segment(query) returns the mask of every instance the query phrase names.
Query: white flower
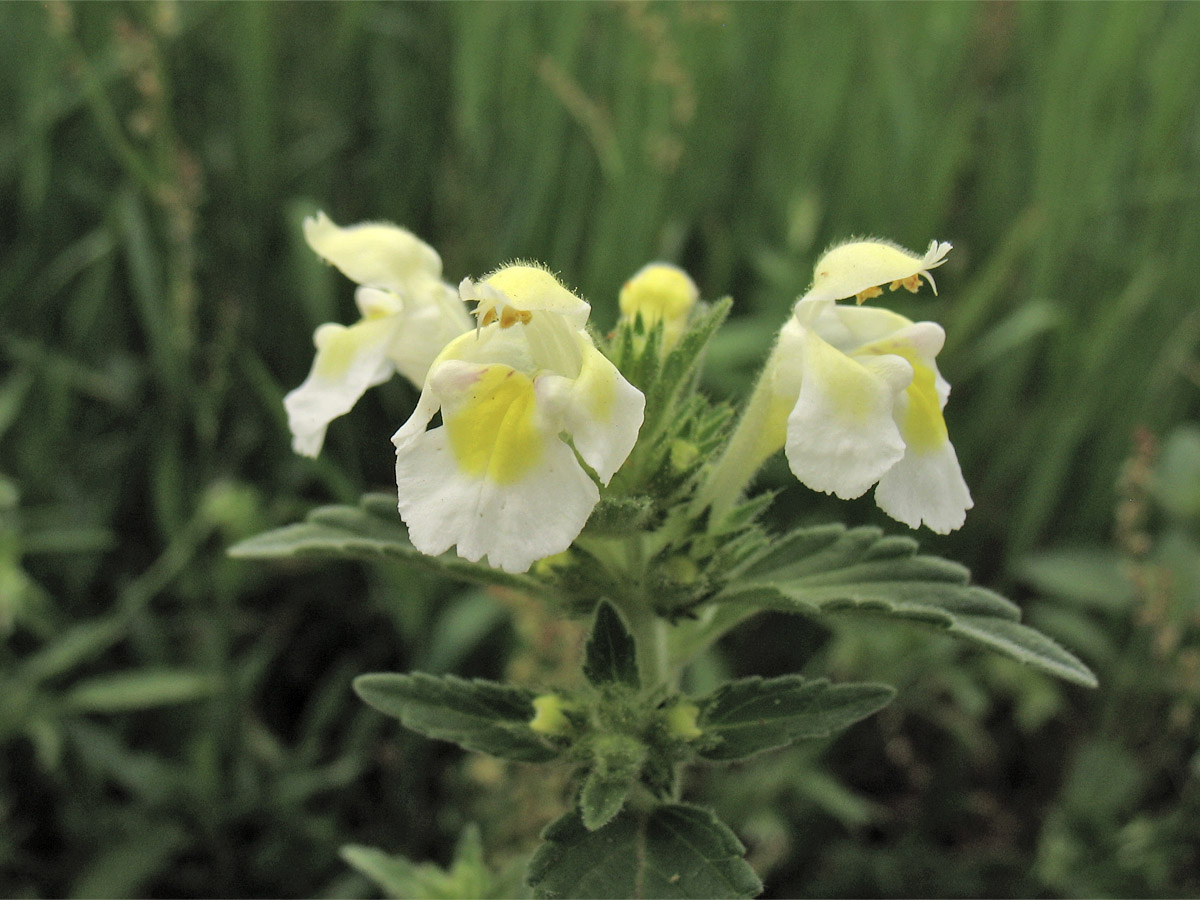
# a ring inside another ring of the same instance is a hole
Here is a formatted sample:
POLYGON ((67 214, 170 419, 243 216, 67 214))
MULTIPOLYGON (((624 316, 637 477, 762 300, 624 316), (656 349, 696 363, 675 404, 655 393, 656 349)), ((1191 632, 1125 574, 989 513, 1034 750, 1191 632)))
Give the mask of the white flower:
POLYGON ((876 483, 875 501, 885 513, 915 529, 922 524, 944 534, 961 526, 972 503, 942 413, 950 391, 934 361, 944 342, 943 328, 932 322, 916 323, 885 309, 836 306, 833 299, 860 293, 887 281, 929 277, 925 269, 940 262, 949 244, 933 245, 924 259, 872 242, 843 246, 865 250, 861 255, 837 247, 819 261, 813 289, 797 303, 793 315, 781 332, 772 374, 775 409, 787 412, 785 453, 792 471, 806 486, 847 499, 858 497, 876 483))
POLYGON ((441 281, 442 263, 435 250, 402 228, 386 223, 366 223, 340 229, 322 212, 304 222, 305 238, 313 250, 360 285, 354 298, 363 318, 350 327, 329 323, 320 326, 313 337, 317 350, 311 372, 303 383, 284 398, 295 452, 315 457, 321 449, 328 423, 349 411, 366 389, 387 380, 396 371, 420 386, 434 358, 450 340, 473 327, 470 317, 454 289, 441 281))
POLYGON ((809 300, 837 300, 855 297, 859 304, 882 293, 881 286, 887 284, 893 291, 902 286, 915 294, 923 277, 936 293, 936 285, 929 270, 941 266, 953 245, 947 242, 932 241, 923 257, 885 240, 869 239, 846 243, 830 248, 816 263, 812 285, 802 299, 809 300))
POLYGON ((542 268, 512 264, 478 283, 465 279, 460 288, 463 298, 477 301, 478 328, 447 344, 431 367, 415 412, 395 435, 399 508, 414 546, 425 554, 438 555, 456 545, 459 556, 514 572, 525 572, 534 561, 566 550, 581 531, 600 495, 595 480, 606 485, 633 448, 643 417, 645 399, 596 348, 584 328, 590 307, 542 268), (440 409, 441 425, 426 429, 440 409))

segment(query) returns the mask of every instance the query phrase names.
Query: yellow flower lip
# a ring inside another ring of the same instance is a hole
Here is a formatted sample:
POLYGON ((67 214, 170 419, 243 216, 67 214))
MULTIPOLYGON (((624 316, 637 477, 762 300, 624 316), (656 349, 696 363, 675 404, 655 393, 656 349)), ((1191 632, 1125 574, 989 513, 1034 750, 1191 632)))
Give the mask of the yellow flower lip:
POLYGON ((931 270, 943 264, 952 246, 949 242, 932 241, 924 255, 919 255, 889 241, 878 239, 866 239, 835 245, 816 262, 812 284, 800 302, 833 301, 855 297, 858 303, 881 294, 883 285, 888 285, 893 292, 901 286, 914 293, 918 290, 922 279, 928 282, 936 295, 937 289, 931 270))

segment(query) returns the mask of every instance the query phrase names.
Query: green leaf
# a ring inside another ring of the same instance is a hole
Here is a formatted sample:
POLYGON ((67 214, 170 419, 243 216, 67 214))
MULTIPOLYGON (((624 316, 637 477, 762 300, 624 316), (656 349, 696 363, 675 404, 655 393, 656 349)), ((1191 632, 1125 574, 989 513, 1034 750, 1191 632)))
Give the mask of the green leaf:
POLYGON ((597 736, 593 750, 593 765, 581 790, 579 805, 584 826, 591 832, 605 825, 620 812, 630 791, 641 772, 648 754, 647 747, 636 739, 623 734, 603 734, 597 736))
POLYGON ((808 680, 795 674, 766 680, 754 677, 727 683, 708 696, 695 701, 701 710, 697 723, 704 735, 697 749, 698 755, 706 759, 723 761, 739 759, 801 739, 826 737, 872 714, 890 702, 896 691, 888 685, 868 683, 831 685, 826 679, 808 680))
POLYGON ((616 611, 609 602, 603 601, 597 607, 595 623, 586 647, 586 653, 583 670, 588 681, 595 686, 613 683, 624 684, 636 690, 641 686, 637 668, 635 641, 616 611))
POLYGON ((482 680, 470 681, 452 676, 435 677, 424 673, 403 674, 375 673, 361 676, 354 680, 354 689, 365 702, 382 712, 397 717, 407 727, 428 737, 454 742, 465 748, 505 758, 529 762, 549 761, 559 753, 528 726, 534 715, 532 703, 535 694, 531 691, 482 680))
POLYGON ((368 494, 364 496, 359 506, 331 505, 311 510, 305 521, 260 534, 234 545, 228 552, 230 556, 243 559, 283 559, 295 557, 357 558, 371 561, 392 560, 481 585, 498 585, 541 596, 547 593, 545 585, 533 577, 507 573, 481 563, 472 563, 451 553, 436 557, 423 554, 411 544, 405 527, 395 509, 395 501, 387 495, 368 494), (387 506, 383 506, 381 499, 387 497, 387 506))
POLYGON ((192 701, 213 695, 221 688, 220 682, 210 674, 178 669, 147 669, 100 675, 77 683, 65 696, 63 702, 67 710, 78 713, 112 713, 139 710, 192 701))
POLYGON ((904 619, 945 630, 1077 684, 1094 687, 1097 679, 1082 662, 1038 631, 1020 624, 1020 608, 994 592, 968 584, 970 574, 964 567, 944 559, 917 554, 917 542, 905 537, 884 537, 879 529, 868 527, 848 529, 838 524, 796 530, 778 539, 731 573, 727 584, 713 601, 787 611, 816 617, 833 613, 866 613, 904 619))
POLYGON ((585 526, 585 533, 590 535, 624 537, 644 529, 655 511, 652 501, 646 497, 616 497, 608 496, 601 498, 590 515, 585 526))
POLYGON ((188 850, 190 835, 177 822, 146 818, 129 835, 100 834, 102 843, 85 866, 74 877, 67 896, 82 898, 147 896, 155 880, 172 869, 178 856, 188 850))
POLYGON ((650 387, 647 397, 647 408, 658 411, 668 409, 673 399, 689 386, 699 367, 706 347, 717 330, 727 317, 732 306, 732 298, 725 297, 702 310, 664 360, 658 377, 650 387))
POLYGON ((604 777, 594 769, 586 779, 580 792, 579 806, 583 824, 590 831, 594 831, 609 823, 622 809, 634 783, 633 778, 618 778, 604 777))
POLYGON ((347 863, 376 883, 388 896, 408 900, 456 900, 460 898, 505 898, 521 894, 521 867, 509 866, 499 872, 494 872, 486 866, 478 825, 471 823, 463 831, 450 868, 446 870, 432 863, 415 863, 404 857, 388 854, 376 848, 359 845, 345 845, 339 853, 347 863))
POLYGON ((666 804, 643 810, 627 809, 602 828, 589 832, 574 809, 547 827, 542 836, 545 841, 532 858, 526 879, 538 897, 623 898, 755 897, 762 889, 762 883, 743 857, 745 848, 731 831, 709 811, 683 804, 666 804))
POLYGON ((1046 551, 1022 557, 1015 562, 1013 569, 1015 576, 1045 597, 1066 601, 1078 607, 1094 609, 1112 615, 1126 614, 1135 600, 1135 589, 1125 562, 1116 551, 1098 547, 1078 547, 1046 551))

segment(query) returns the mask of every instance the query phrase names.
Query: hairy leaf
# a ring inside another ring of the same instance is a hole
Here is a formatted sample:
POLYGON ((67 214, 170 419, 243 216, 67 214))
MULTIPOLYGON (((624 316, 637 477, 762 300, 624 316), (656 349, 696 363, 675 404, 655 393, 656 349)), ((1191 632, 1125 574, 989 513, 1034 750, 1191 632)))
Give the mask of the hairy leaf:
POLYGON ((247 559, 277 559, 295 557, 357 558, 375 561, 388 559, 444 574, 475 584, 503 586, 535 594, 545 594, 545 586, 533 577, 508 573, 481 563, 472 563, 451 553, 433 557, 421 553, 409 541, 407 531, 396 510, 394 498, 387 495, 370 494, 364 496, 359 506, 333 505, 320 507, 310 512, 305 521, 260 534, 234 545, 228 552, 233 557, 247 559))
POLYGON ((809 680, 796 674, 765 680, 758 677, 747 678, 725 684, 709 695, 696 701, 701 710, 697 723, 706 738, 697 751, 701 757, 712 760, 740 759, 768 749, 784 746, 798 739, 826 737, 879 710, 891 700, 896 691, 888 685, 866 683, 834 685, 823 679, 809 680))
POLYGON ((868 527, 848 529, 838 524, 796 530, 778 539, 733 572, 715 601, 795 612, 812 616, 849 612, 885 615, 940 628, 1077 684, 1094 687, 1097 679, 1083 663, 1042 633, 1019 623, 1020 609, 997 593, 969 584, 969 573, 963 566, 937 557, 917 555, 917 542, 905 537, 884 537, 879 529, 868 527))
POLYGON ((734 834, 709 811, 683 804, 668 804, 641 811, 628 808, 602 828, 588 832, 575 809, 545 828, 544 842, 530 862, 527 878, 537 897, 608 898, 756 897, 763 884, 742 856, 746 850, 734 834))
POLYGON ((403 674, 375 673, 358 677, 354 682, 354 689, 365 702, 384 713, 397 717, 407 727, 429 737, 454 742, 465 748, 500 757, 530 762, 548 761, 559 753, 528 726, 534 715, 531 691, 482 680, 467 680, 452 676, 437 677, 421 673, 403 674))
POLYGON ((608 602, 601 601, 597 609, 595 623, 586 647, 584 673, 589 682, 595 686, 612 683, 624 684, 635 689, 640 686, 636 657, 636 645, 620 616, 608 602))

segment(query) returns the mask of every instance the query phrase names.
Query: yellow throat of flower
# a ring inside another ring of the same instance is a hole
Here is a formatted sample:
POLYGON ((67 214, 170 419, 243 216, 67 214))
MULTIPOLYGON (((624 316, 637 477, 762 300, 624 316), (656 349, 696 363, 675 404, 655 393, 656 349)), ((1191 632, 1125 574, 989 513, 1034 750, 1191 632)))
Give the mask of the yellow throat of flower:
POLYGON ((496 364, 488 367, 467 391, 465 398, 446 419, 445 424, 451 449, 460 468, 469 476, 486 478, 499 484, 511 484, 517 482, 538 465, 544 450, 544 438, 536 424, 536 397, 533 382, 529 377, 507 366, 496 364))

